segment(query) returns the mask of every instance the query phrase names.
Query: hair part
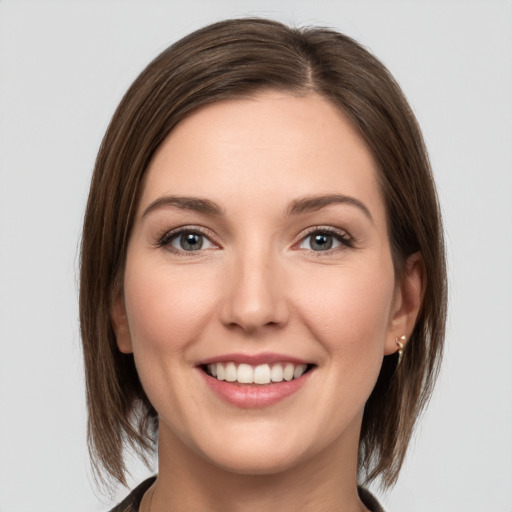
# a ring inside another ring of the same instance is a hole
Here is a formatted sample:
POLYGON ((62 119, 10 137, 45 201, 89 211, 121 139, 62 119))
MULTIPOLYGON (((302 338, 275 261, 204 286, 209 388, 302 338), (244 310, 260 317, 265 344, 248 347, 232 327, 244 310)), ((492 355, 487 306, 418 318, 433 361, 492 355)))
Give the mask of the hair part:
POLYGON ((145 68, 126 93, 114 115, 101 145, 94 169, 84 222, 81 252, 80 287, 80 321, 86 371, 89 449, 96 473, 104 483, 106 475, 126 485, 126 468, 122 452, 128 445, 146 461, 155 449, 158 418, 139 381, 132 354, 122 354, 117 348, 111 313, 115 298, 121 293, 127 247, 145 172, 156 150, 175 126, 193 111, 214 102, 251 96, 268 88, 300 95, 316 92, 340 109, 365 140, 379 168, 379 182, 387 209, 389 235, 397 280, 401 278, 407 257, 416 252, 422 253, 426 279, 423 306, 401 363, 397 369, 395 356, 386 356, 376 385, 366 405, 361 432, 359 466, 361 476, 369 481, 379 477, 385 487, 391 486, 397 479, 418 416, 429 399, 438 371, 443 346, 446 311, 446 272, 440 211, 427 154, 417 122, 400 88, 386 68, 362 46, 347 36, 326 28, 290 28, 278 22, 258 18, 227 20, 210 25, 185 37, 160 54, 145 68))

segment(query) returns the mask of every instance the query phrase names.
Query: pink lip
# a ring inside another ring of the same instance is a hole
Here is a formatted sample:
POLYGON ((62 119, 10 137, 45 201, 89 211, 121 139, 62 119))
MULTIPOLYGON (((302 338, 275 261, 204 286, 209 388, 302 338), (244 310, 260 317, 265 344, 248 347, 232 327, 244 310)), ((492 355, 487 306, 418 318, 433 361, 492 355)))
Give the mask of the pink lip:
POLYGON ((279 363, 283 363, 290 362, 294 364, 308 364, 308 362, 288 355, 272 353, 248 354, 236 353, 232 353, 213 357, 201 361, 196 365, 198 366, 211 364, 219 362, 234 362, 238 364, 243 363, 253 365, 279 363))
POLYGON ((241 384, 234 382, 220 381, 198 368, 199 371, 208 387, 220 398, 237 407, 242 408, 262 408, 271 406, 283 400, 298 391, 308 380, 312 371, 307 372, 297 379, 264 385, 252 384, 241 384))

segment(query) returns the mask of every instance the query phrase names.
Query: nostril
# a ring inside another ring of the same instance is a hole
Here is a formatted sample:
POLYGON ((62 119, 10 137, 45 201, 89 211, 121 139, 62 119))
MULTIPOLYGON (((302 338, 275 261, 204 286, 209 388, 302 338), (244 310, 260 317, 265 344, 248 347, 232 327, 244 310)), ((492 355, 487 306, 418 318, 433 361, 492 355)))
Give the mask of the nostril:
POLYGON ((234 272, 227 286, 222 306, 220 310, 222 323, 231 329, 239 328, 247 333, 252 334, 261 329, 275 328, 284 325, 288 318, 288 306, 283 292, 284 288, 278 279, 274 272, 270 272, 267 265, 252 261, 252 266, 241 273, 234 272))

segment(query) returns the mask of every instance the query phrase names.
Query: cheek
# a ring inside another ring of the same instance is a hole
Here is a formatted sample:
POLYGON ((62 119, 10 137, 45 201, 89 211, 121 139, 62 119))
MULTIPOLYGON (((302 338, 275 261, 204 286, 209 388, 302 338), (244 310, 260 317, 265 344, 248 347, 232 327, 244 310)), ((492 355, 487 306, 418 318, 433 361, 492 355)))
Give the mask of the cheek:
POLYGON ((335 269, 322 269, 313 275, 305 276, 310 285, 297 291, 297 296, 302 297, 301 304, 302 315, 317 339, 321 341, 332 357, 340 358, 347 362, 370 357, 380 365, 382 358, 392 307, 394 291, 394 274, 391 260, 386 259, 366 264, 348 265, 335 269))
POLYGON ((208 281, 198 272, 190 272, 190 269, 156 264, 151 265, 146 268, 131 268, 128 261, 125 276, 125 298, 131 336, 135 353, 145 351, 159 351, 173 352, 180 351, 200 336, 204 326, 212 310, 212 292, 207 286, 208 281))

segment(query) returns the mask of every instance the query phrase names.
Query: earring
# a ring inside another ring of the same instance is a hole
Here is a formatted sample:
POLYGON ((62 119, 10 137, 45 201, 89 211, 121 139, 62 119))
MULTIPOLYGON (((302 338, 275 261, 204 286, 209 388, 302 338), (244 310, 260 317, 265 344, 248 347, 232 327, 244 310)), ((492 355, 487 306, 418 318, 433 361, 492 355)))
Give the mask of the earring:
POLYGON ((400 338, 396 337, 395 340, 396 343, 398 347, 398 365, 399 365, 402 359, 403 353, 404 344, 406 340, 406 336, 404 335, 403 334, 400 338))

